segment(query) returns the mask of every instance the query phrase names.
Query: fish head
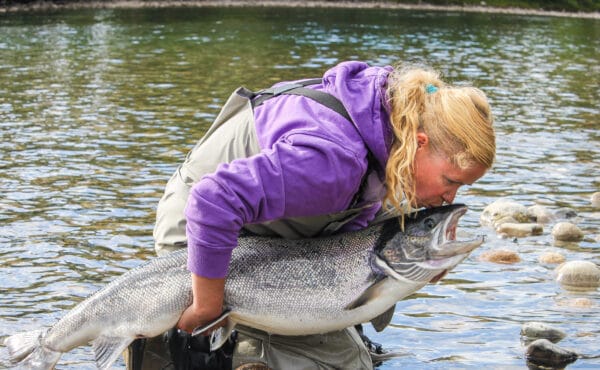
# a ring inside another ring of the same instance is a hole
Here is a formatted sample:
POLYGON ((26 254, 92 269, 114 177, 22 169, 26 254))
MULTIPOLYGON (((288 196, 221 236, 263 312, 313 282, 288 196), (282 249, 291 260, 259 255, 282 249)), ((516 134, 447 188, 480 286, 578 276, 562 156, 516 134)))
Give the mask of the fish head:
POLYGON ((484 236, 469 240, 456 240, 456 230, 459 219, 466 213, 467 207, 462 204, 454 204, 417 211, 405 217, 403 230, 398 226, 383 228, 382 236, 376 248, 376 262, 384 271, 387 275, 391 275, 396 278, 425 283, 438 281, 463 260, 476 248, 484 242, 484 236))

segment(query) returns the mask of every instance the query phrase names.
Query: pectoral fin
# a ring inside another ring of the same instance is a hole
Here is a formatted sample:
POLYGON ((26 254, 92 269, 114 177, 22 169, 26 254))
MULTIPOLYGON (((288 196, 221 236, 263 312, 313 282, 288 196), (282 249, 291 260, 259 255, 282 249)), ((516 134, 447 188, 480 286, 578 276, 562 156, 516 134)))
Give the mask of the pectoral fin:
POLYGON ((346 310, 351 310, 359 307, 364 305, 377 298, 382 294, 381 289, 383 285, 387 278, 386 276, 375 282, 370 286, 357 298, 345 307, 346 310))
POLYGON ((131 338, 100 336, 93 341, 92 344, 93 349, 97 366, 100 369, 109 369, 114 362, 122 353, 125 349, 133 340, 133 338, 131 338))
POLYGON ((377 332, 381 332, 383 330, 388 326, 391 321, 394 314, 396 305, 394 304, 392 307, 382 314, 376 317, 370 321, 373 326, 377 332))

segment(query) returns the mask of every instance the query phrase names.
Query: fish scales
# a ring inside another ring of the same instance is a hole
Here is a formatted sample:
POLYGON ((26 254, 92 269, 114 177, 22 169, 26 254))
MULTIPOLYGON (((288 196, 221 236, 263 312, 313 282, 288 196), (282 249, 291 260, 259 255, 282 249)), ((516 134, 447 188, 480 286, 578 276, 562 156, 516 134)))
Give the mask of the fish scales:
POLYGON ((225 298, 227 305, 241 312, 252 311, 253 315, 278 316, 289 318, 291 326, 292 318, 299 320, 333 320, 344 311, 344 307, 352 301, 372 283, 376 277, 373 273, 370 261, 379 234, 380 226, 364 232, 347 234, 339 238, 316 238, 310 241, 304 240, 275 240, 271 238, 257 237, 245 238, 234 251, 227 283, 225 298))

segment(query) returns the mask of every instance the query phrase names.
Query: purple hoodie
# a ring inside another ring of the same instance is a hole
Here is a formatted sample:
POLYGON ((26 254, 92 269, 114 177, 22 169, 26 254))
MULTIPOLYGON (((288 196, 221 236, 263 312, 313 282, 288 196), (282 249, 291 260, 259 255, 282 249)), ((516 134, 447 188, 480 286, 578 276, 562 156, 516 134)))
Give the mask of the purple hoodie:
POLYGON ((188 248, 188 269, 198 275, 210 278, 221 278, 226 276, 232 251, 237 244, 238 233, 244 225, 289 217, 310 216, 335 213, 348 208, 358 190, 368 165, 367 154, 370 149, 375 161, 375 166, 380 178, 369 192, 377 194, 377 200, 343 229, 348 230, 365 227, 381 206, 381 181, 393 135, 389 123, 389 114, 385 99, 385 86, 391 67, 371 67, 361 62, 344 62, 328 70, 323 77, 323 84, 308 86, 332 94, 342 102, 353 120, 354 125, 337 113, 321 104, 303 96, 285 95, 266 101, 254 110, 255 126, 261 153, 248 158, 237 159, 228 164, 221 164, 215 172, 204 176, 192 187, 186 209, 188 248))

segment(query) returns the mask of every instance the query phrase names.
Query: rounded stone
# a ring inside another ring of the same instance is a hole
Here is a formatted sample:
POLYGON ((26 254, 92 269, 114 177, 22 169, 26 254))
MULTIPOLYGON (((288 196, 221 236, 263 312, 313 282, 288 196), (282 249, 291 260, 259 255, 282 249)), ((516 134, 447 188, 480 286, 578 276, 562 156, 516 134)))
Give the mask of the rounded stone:
POLYGON ((600 269, 594 262, 579 260, 566 262, 560 265, 555 269, 556 279, 557 282, 567 289, 593 289, 600 286, 600 269))
POLYGON ((574 224, 569 222, 560 222, 555 224, 552 230, 552 235, 555 240, 564 241, 578 241, 582 240, 584 235, 581 229, 574 224))
POLYGON ((600 192, 596 192, 592 194, 591 199, 591 203, 592 207, 599 208, 600 208, 600 192))
POLYGON ((554 220, 555 218, 554 214, 547 208, 543 206, 539 205, 535 205, 527 208, 528 215, 538 223, 545 224, 550 222, 554 220))
POLYGON ((585 298, 582 297, 578 298, 568 299, 561 303, 561 305, 576 308, 590 308, 594 306, 594 304, 592 300, 588 298, 585 298))
POLYGON ((547 264, 559 264, 565 262, 565 258, 562 254, 554 252, 546 252, 539 257, 539 262, 547 264))
POLYGON ((494 226, 498 225, 500 220, 504 219, 508 221, 525 222, 530 222, 530 217, 527 212, 527 208, 519 203, 510 200, 502 199, 494 202, 485 207, 481 214, 480 219, 481 224, 485 226, 494 226))
POLYGON ((574 210, 570 208, 567 207, 563 207, 558 209, 555 213, 555 217, 559 219, 571 219, 577 217, 577 212, 574 210))
POLYGON ((516 252, 508 250, 501 249, 499 250, 494 250, 485 252, 480 255, 480 259, 484 261, 502 264, 512 264, 520 262, 521 260, 519 256, 516 252))
POLYGON ((556 343, 566 337, 566 333, 563 331, 541 322, 529 322, 521 325, 521 335, 530 339, 540 339, 542 338, 547 339, 554 343, 556 343))
POLYGON ((561 368, 577 360, 578 354, 573 351, 562 348, 546 339, 539 339, 532 342, 526 349, 526 355, 527 361, 536 365, 561 368))
POLYGON ((543 227, 541 224, 531 223, 503 223, 496 227, 496 232, 503 235, 511 237, 522 237, 534 235, 541 235, 543 232, 543 227))

